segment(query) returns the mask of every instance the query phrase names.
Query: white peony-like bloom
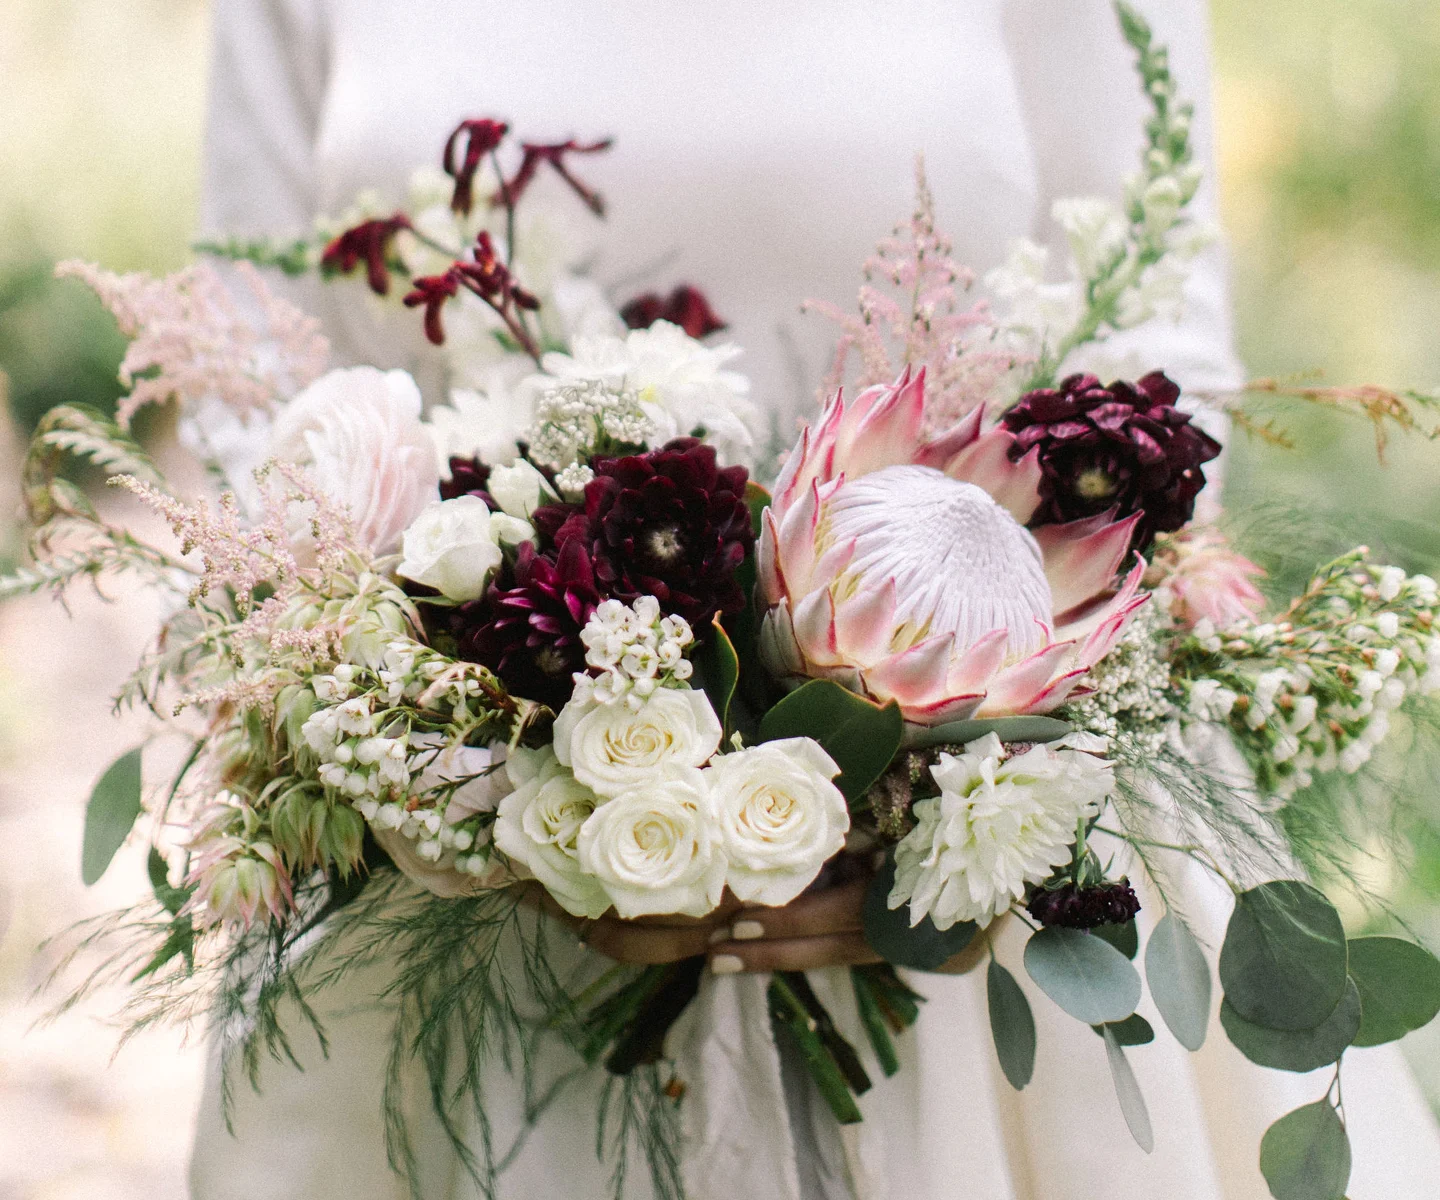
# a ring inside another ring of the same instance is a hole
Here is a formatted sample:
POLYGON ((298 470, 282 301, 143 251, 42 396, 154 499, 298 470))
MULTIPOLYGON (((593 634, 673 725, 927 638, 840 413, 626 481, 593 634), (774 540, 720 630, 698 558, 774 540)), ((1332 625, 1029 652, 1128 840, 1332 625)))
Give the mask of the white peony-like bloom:
POLYGON ((850 823, 847 802, 832 781, 839 772, 837 765, 815 740, 803 737, 770 742, 718 757, 704 772, 715 804, 723 847, 729 864, 725 882, 741 901, 773 906, 784 905, 800 894, 817 876, 823 864, 843 848, 850 823))
POLYGON ((502 563, 501 543, 514 544, 534 537, 530 524, 503 513, 492 513, 481 498, 467 495, 444 501, 431 501, 403 534, 403 559, 396 571, 402 577, 437 589, 446 597, 459 603, 480 597, 491 575, 502 563))
POLYGON ((275 421, 270 439, 274 457, 306 465, 322 492, 349 511, 358 541, 381 555, 397 550, 404 531, 435 495, 439 477, 433 445, 420 419, 422 402, 418 387, 407 372, 366 366, 332 370, 318 379, 287 404, 275 421))
MULTIPOLYGON (((1069 861, 1079 822, 1094 815, 1113 788, 1113 772, 1109 762, 1066 745, 1071 739, 1036 746, 1009 759, 994 733, 967 744, 961 756, 942 753, 930 772, 942 795, 917 802, 912 808, 918 824, 896 847, 896 880, 887 902, 893 910, 909 900, 912 926, 929 915, 941 931, 967 919, 985 926, 1023 898, 1027 884, 1042 882, 1058 867, 1069 861)), ((1087 735, 1080 746, 1097 744, 1087 735)))
POLYGON ((624 336, 576 337, 570 354, 551 352, 541 360, 547 376, 533 377, 529 386, 542 389, 554 386, 556 382, 575 383, 596 380, 611 388, 635 391, 655 427, 652 445, 702 429, 725 463, 751 463, 760 422, 759 411, 749 396, 749 380, 724 366, 741 352, 730 343, 713 348, 687 335, 679 326, 659 320, 647 329, 633 330, 624 336))
POLYGON ((717 816, 701 770, 674 767, 650 772, 641 784, 602 804, 580 828, 578 842, 580 864, 605 891, 622 918, 656 914, 706 915, 718 905, 725 889, 727 866, 716 825, 717 816))
POLYGON ((533 401, 515 389, 531 360, 520 355, 488 368, 476 387, 452 390, 449 405, 437 405, 430 412, 426 428, 434 444, 434 451, 441 473, 447 473, 450 457, 468 458, 474 456, 493 466, 513 463, 518 454, 518 441, 525 438, 533 417, 533 401))
POLYGON ((501 800, 493 833, 495 847, 528 870, 567 911, 579 917, 597 918, 610 907, 610 898, 580 860, 578 845, 581 832, 600 802, 593 792, 575 779, 557 760, 548 747, 534 755, 513 756, 509 763, 518 786, 501 800))
POLYGON ((553 503, 559 499, 542 474, 528 462, 519 459, 513 465, 492 467, 486 489, 503 511, 512 517, 528 521, 535 509, 546 503, 553 503))
POLYGON ((554 722, 554 750, 560 762, 572 770, 576 778, 606 799, 649 781, 657 771, 670 767, 701 768, 717 751, 724 731, 706 695, 698 690, 665 688, 655 690, 638 710, 625 705, 604 705, 584 695, 567 703, 554 722))

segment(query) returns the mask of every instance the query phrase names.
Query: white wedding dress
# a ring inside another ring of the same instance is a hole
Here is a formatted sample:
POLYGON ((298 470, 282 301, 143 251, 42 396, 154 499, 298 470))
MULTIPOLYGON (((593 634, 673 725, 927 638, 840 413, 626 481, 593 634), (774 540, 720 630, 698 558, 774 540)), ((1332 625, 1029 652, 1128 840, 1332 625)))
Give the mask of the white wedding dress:
MULTIPOLYGON (((1014 236, 1051 237, 1047 212, 1057 196, 1115 193, 1136 159, 1142 114, 1128 53, 1102 0, 630 0, 506 5, 425 0, 218 0, 204 232, 283 235, 307 228, 316 212, 342 212, 360 189, 373 186, 399 203, 409 170, 430 161, 460 116, 501 115, 529 141, 614 135, 615 150, 580 167, 610 202, 593 271, 617 298, 686 281, 703 288, 742 346, 758 400, 789 415, 812 401, 834 330, 797 309, 807 296, 852 305, 862 258, 911 208, 913 154, 924 151, 941 227, 954 237, 957 257, 983 270, 998 263, 1014 236)), ((686 1091, 684 1163, 688 1200, 1262 1200, 1258 1140, 1269 1120, 1324 1093, 1327 1081, 1252 1068, 1217 1029, 1201 1054, 1188 1055, 1167 1035, 1129 1053, 1154 1118, 1156 1150, 1148 1157, 1130 1141, 1113 1094, 1102 1041, 1031 990, 1041 1045, 1033 1084, 1018 1095, 1002 1079, 990 1041, 983 974, 915 979, 927 999, 919 1026, 902 1040, 903 1071, 862 1098, 865 1122, 841 1135, 807 1084, 783 1070, 770 1037, 762 977, 711 979, 671 1040, 686 1091)), ((374 978, 327 1003, 331 1055, 302 1042, 305 1071, 269 1064, 259 1096, 239 1086, 234 1137, 224 1130, 214 1078, 201 1114, 191 1177, 196 1200, 400 1200, 406 1188, 385 1166, 379 1097, 388 1047, 388 1016, 369 1000, 374 978)), ((1440 1134, 1394 1046, 1346 1055, 1345 1097, 1355 1155, 1355 1200, 1423 1200, 1440 1180, 1440 1134)), ((543 1117, 501 1185, 506 1200, 605 1197, 608 1171, 593 1154, 595 1084, 582 1082, 543 1117)), ((1204 256, 1189 285, 1185 320, 1144 330, 1144 357, 1194 389, 1235 384, 1222 257, 1204 256)), ((383 327, 351 291, 302 289, 302 300, 325 317, 340 357, 405 365, 432 381, 437 367, 414 321, 383 327)), ((1152 0, 1144 5, 1197 112, 1198 145, 1211 146, 1203 0, 1152 0)), ((417 1107, 429 1200, 473 1195, 433 1122, 417 1107)), ((1224 928, 1225 898, 1193 878, 1189 910, 1215 946, 1224 928)), ((861 1045, 843 972, 814 972, 816 986, 861 1045)), ((499 1131, 518 1129, 518 1089, 490 1114, 499 1131)), ((1000 938, 999 956, 1022 979, 1019 930, 1000 938)), ((643 1167, 634 1173, 635 1196, 649 1195, 643 1167)), ((508 1094, 497 1069, 491 1096, 508 1094)), ((1213 214, 1213 183, 1199 205, 1213 214)))

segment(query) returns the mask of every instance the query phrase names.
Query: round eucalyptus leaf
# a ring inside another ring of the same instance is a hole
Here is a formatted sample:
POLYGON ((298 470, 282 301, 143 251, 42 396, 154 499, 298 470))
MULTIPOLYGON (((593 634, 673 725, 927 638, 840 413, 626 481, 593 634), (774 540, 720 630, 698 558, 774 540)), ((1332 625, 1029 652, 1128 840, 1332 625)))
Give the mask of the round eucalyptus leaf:
POLYGON ((1128 922, 1118 925, 1108 924, 1095 927, 1089 932, 1108 942, 1132 961, 1136 958, 1139 950, 1139 938, 1137 922, 1133 919, 1128 922))
POLYGON ((1167 1026, 1183 1047, 1196 1052, 1203 1046, 1209 1026, 1212 984, 1209 964, 1202 949, 1186 924, 1173 913, 1167 913, 1151 932, 1145 954, 1145 974, 1154 1002, 1167 1026))
POLYGON ((1108 1061, 1121 1110, 1128 1128, 1136 1142, 1147 1154, 1153 1151, 1154 1145, 1153 1131, 1147 1107, 1135 1076, 1113 1027, 1105 1026, 1103 1033, 1108 1061))
POLYGON ((1051 926, 1040 930, 1029 939, 1024 954, 1026 970, 1042 991, 1066 1012, 1089 1025, 1102 1025, 1123 1021, 1133 1014, 1140 1000, 1142 988, 1139 974, 1123 954, 1105 941, 1080 930, 1051 926))
POLYGON ((1292 1031, 1274 1030, 1245 1021, 1226 1000, 1222 1002, 1220 1013, 1221 1022, 1231 1042, 1251 1061, 1268 1068, 1304 1073, 1335 1063, 1354 1040, 1361 1027, 1361 994, 1351 981, 1340 1003, 1328 1019, 1312 1030, 1292 1031))
POLYGON ((1381 936, 1353 939, 1349 944, 1349 970, 1363 1003, 1362 1022, 1353 1044, 1360 1047, 1377 1045, 1396 1040, 1428 1024, 1440 1010, 1440 961, 1421 946, 1397 938, 1381 936))
POLYGON ((1027 998, 1012 974, 992 958, 987 974, 987 997, 992 1036, 1002 1070, 1008 1082, 1017 1090, 1023 1090, 1033 1076, 1036 1052, 1036 1032, 1032 1013, 1027 998))
POLYGON ((1147 1019, 1137 1013, 1123 1021, 1104 1025, 1091 1026, 1095 1033, 1103 1038, 1108 1030, 1122 1047, 1129 1047, 1151 1044, 1155 1038, 1154 1029, 1147 1019))
POLYGON ((945 930, 939 930, 929 915, 913 927, 910 922, 910 908, 907 902, 896 909, 889 909, 888 898, 894 885, 895 869, 892 852, 869 886, 862 909, 862 925, 866 941, 877 954, 893 965, 924 971, 935 971, 968 946, 979 932, 974 922, 961 922, 945 930))
POLYGON ((1251 1023, 1279 1030, 1310 1030, 1324 1022, 1337 1007, 1346 989, 1347 949, 1342 922, 1334 907, 1316 888, 1295 879, 1266 883, 1238 895, 1219 959, 1219 975, 1227 999, 1239 1015, 1251 1023))
POLYGON ((1293 1111, 1271 1125, 1262 1139, 1260 1159, 1261 1170, 1275 1200, 1344 1200, 1351 1172, 1351 1150, 1344 1126, 1336 1112, 1326 1100, 1293 1111))
POLYGON ((113 762, 95 785, 86 808, 82 854, 82 880, 87 887, 99 880, 130 833, 142 810, 142 747, 135 747, 113 762))

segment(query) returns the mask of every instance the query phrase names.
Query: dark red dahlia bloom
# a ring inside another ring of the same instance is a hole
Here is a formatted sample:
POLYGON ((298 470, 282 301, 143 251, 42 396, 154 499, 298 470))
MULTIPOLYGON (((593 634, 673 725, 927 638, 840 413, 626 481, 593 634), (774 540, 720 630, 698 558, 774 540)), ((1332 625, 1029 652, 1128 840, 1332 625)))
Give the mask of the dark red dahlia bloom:
POLYGON ((488 482, 492 468, 475 456, 470 457, 450 456, 448 464, 451 478, 440 480, 439 491, 442 500, 450 500, 466 495, 479 496, 493 511, 499 507, 488 492, 488 482))
POLYGON ((1157 532, 1178 530, 1192 518, 1195 499, 1205 482, 1201 466, 1220 454, 1220 444, 1192 424, 1191 417, 1175 407, 1181 389, 1158 370, 1132 384, 1120 380, 1104 388, 1095 376, 1076 374, 1065 379, 1058 388, 1032 391, 1004 415, 1003 423, 1017 438, 1009 454, 1014 461, 1038 447, 1041 503, 1030 524, 1062 523, 1112 512, 1120 519, 1141 512, 1132 547, 1145 550, 1157 532))
POLYGON ((727 328, 727 324, 716 315, 704 294, 690 285, 680 285, 673 290, 668 298, 662 298, 658 292, 648 292, 636 297, 621 308, 619 314, 629 329, 648 328, 657 321, 664 320, 681 327, 690 337, 698 339, 727 328))
POLYGON ((1091 887, 1081 888, 1070 881, 1055 889, 1038 888, 1033 892, 1026 907, 1030 915, 1045 926, 1057 925, 1071 928, 1088 929, 1107 924, 1125 925, 1137 915, 1141 907, 1138 897, 1126 878, 1091 887))
POLYGON ((573 692, 572 673, 585 669, 585 650, 579 635, 600 601, 594 570, 582 542, 575 540, 562 547, 557 556, 542 555, 529 543, 522 543, 512 572, 481 598, 452 609, 451 624, 460 657, 489 667, 513 693, 559 709, 573 692))
POLYGON ((388 293, 390 281, 388 259, 391 242, 400 231, 412 227, 405 213, 397 213, 389 218, 368 220, 343 232, 329 243, 321 254, 321 270, 345 275, 350 273, 362 260, 366 265, 367 282, 372 291, 382 296, 388 293))
POLYGON ((628 601, 646 593, 655 596, 665 611, 681 615, 699 630, 717 613, 739 612, 746 599, 735 574, 755 542, 750 515, 744 496, 748 475, 744 467, 719 468, 714 448, 694 438, 681 438, 645 454, 596 461, 595 478, 586 486, 584 506, 551 506, 534 513, 536 527, 560 546, 582 541, 593 563, 601 593, 628 601))

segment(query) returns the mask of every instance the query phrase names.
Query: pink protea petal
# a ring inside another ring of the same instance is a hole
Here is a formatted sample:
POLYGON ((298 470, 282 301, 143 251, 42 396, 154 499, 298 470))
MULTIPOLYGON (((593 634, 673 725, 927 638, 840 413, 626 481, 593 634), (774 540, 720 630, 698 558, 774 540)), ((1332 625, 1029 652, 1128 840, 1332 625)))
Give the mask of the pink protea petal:
POLYGON ((984 406, 974 409, 951 429, 918 449, 913 459, 915 463, 943 471, 951 460, 979 437, 984 415, 984 406))
POLYGON ((863 672, 864 682, 872 694, 883 699, 895 699, 904 706, 917 706, 935 703, 946 699, 946 678, 949 662, 954 650, 954 634, 947 633, 930 638, 888 658, 863 672))
POLYGON ((786 592, 793 596, 803 594, 810 590, 816 550, 816 537, 819 521, 821 502, 816 483, 812 481, 790 508, 781 514, 776 534, 776 549, 786 592))
POLYGON ((774 508, 766 508, 761 515, 761 531, 756 550, 757 580, 760 595, 764 602, 772 605, 782 600, 787 591, 783 570, 777 554, 778 532, 774 508))
POLYGON ((1053 642, 1041 650, 1004 670, 994 678, 978 711, 981 716, 1006 715, 1028 711, 1028 706, 1043 692, 1075 646, 1071 641, 1053 642))
POLYGON ((1149 600, 1151 594, 1139 592, 1139 586, 1146 569, 1146 563, 1137 554, 1137 563, 1129 574, 1122 588, 1100 616, 1096 627, 1085 640, 1078 657, 1079 664, 1087 669, 1103 659, 1115 646, 1134 613, 1149 600))
POLYGON ((850 564, 856 553, 856 541, 852 538, 828 548, 815 565, 811 578, 821 584, 838 579, 850 564))
POLYGON ((898 604, 897 586, 891 578, 877 588, 862 589, 836 607, 836 627, 839 643, 849 658, 860 663, 872 662, 884 657, 894 631, 895 616, 898 604))
POLYGON ((908 365, 893 386, 869 388, 856 398, 852 412, 848 414, 837 448, 845 471, 852 478, 888 466, 911 461, 920 437, 924 415, 925 368, 912 375, 908 365))
POLYGON ((966 719, 972 716, 985 698, 985 694, 981 692, 963 695, 952 695, 930 704, 918 705, 901 704, 902 715, 909 724, 921 726, 933 726, 966 719))
POLYGON ((1088 672, 1085 668, 1077 668, 1055 678, 1022 709, 1017 710, 1017 715, 1038 715, 1047 713, 1052 711, 1074 695, 1088 672))
POLYGON ((1003 628, 986 633, 961 654, 951 665, 947 683, 948 690, 956 695, 977 691, 983 692, 989 681, 1003 666, 1008 644, 1009 631, 1003 628))
POLYGON ((766 614, 762 622, 758 639, 758 649, 762 662, 773 675, 781 678, 804 673, 805 661, 796 640, 788 601, 783 599, 766 614))
POLYGON ((1027 523, 1040 503, 1039 487, 1041 476, 1037 450, 1026 455, 1019 462, 1012 462, 1008 456, 1016 438, 1009 431, 997 426, 983 434, 953 457, 943 468, 948 476, 959 481, 973 483, 983 488, 1021 524, 1027 523))
POLYGON ((1032 531, 1044 557, 1045 572, 1051 588, 1053 607, 1061 624, 1071 611, 1091 600, 1108 588, 1125 557, 1133 536, 1134 528, 1142 514, 1137 513, 1128 518, 1096 528, 1093 519, 1059 525, 1044 526, 1032 531))
POLYGON ((794 636, 801 651, 810 663, 820 666, 844 665, 845 659, 840 655, 835 626, 835 607, 830 588, 818 588, 795 604, 792 617, 794 636))

